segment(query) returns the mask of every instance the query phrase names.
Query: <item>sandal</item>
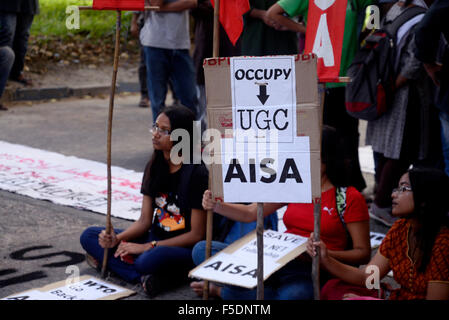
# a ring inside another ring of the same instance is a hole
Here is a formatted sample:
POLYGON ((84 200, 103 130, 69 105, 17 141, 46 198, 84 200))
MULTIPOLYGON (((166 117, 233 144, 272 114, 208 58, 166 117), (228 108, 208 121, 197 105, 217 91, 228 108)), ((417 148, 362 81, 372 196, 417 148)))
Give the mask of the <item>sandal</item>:
POLYGON ((85 257, 86 261, 89 266, 97 270, 98 271, 100 271, 100 265, 98 261, 94 257, 87 253, 86 252, 85 257))
POLYGON ((149 275, 145 275, 141 277, 141 283, 144 290, 148 297, 153 298, 158 294, 161 292, 161 286, 160 282, 156 276, 150 274, 149 275))

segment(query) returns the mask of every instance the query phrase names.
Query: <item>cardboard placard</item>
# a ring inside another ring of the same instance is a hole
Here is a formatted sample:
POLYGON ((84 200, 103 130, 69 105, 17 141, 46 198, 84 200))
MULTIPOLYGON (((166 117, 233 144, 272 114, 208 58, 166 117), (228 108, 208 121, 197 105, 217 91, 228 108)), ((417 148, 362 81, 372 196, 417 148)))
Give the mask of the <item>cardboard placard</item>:
MULTIPOLYGON (((252 289, 257 286, 257 250, 256 231, 253 231, 230 245, 207 260, 189 272, 189 277, 196 278, 248 288, 252 289)), ((307 238, 288 233, 282 233, 271 230, 265 230, 263 235, 264 239, 264 273, 263 277, 265 281, 270 275, 301 254, 306 251, 306 246, 307 238)))
POLYGON ((8 296, 0 300, 60 300, 64 301, 71 300, 114 300, 124 298, 129 296, 135 294, 135 291, 130 290, 94 277, 87 275, 79 278, 78 281, 72 281, 64 280, 44 286, 40 288, 36 288, 8 296))
MULTIPOLYGON (((311 196, 305 202, 309 203, 321 197, 320 178, 320 136, 321 109, 318 92, 317 63, 315 54, 305 55, 225 58, 208 58, 204 62, 206 85, 207 111, 209 128, 216 129, 220 132, 222 138, 231 138, 237 141, 236 136, 240 129, 245 129, 251 124, 251 128, 261 129, 252 137, 266 139, 273 129, 285 128, 285 134, 278 135, 278 143, 295 143, 297 137, 308 137, 310 152, 310 170, 309 174, 311 178, 311 196), (259 119, 255 118, 258 113, 259 119), (275 126, 274 121, 278 121, 275 126), (238 122, 233 120, 237 118, 238 122)), ((209 164, 209 173, 212 177, 212 184, 210 188, 215 199, 224 199, 223 185, 224 181, 222 162, 209 164)), ((277 201, 280 202, 298 202, 302 201, 299 196, 297 201, 277 201)), ((214 150, 220 155, 222 150, 214 150)), ((221 148, 221 141, 216 147, 221 148)))

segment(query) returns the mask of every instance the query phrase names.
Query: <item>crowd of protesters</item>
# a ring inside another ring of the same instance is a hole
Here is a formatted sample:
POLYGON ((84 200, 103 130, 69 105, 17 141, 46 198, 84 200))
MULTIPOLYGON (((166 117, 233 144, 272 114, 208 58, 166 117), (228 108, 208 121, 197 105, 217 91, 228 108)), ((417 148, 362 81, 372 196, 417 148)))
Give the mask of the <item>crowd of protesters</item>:
MULTIPOLYGON (((352 299, 373 299, 380 296, 364 287, 368 274, 366 269, 376 266, 381 278, 391 270, 400 288, 381 296, 385 299, 449 299, 449 205, 445 198, 449 190, 449 0, 348 0, 346 14, 340 77, 345 75, 369 30, 364 23, 368 5, 380 5, 380 28, 394 21, 411 7, 420 7, 424 11, 403 23, 395 35, 394 80, 393 96, 384 114, 377 119, 368 121, 365 143, 372 146, 375 165, 375 183, 374 200, 369 206, 361 193, 366 187, 358 159, 359 133, 359 120, 349 115, 345 108, 345 83, 327 83, 324 95, 321 182, 322 202, 337 215, 339 193, 344 192, 346 211, 345 221, 322 215, 321 241, 313 242, 313 207, 309 204, 264 204, 265 228, 277 229, 277 208, 288 205, 283 220, 288 232, 309 238, 307 251, 276 272, 266 281, 265 296, 272 299, 313 299, 310 256, 316 256, 316 247, 320 247, 322 274, 321 281, 323 297, 339 299, 352 292, 352 299), (377 252, 370 261, 369 217, 391 227, 377 252), (368 262, 365 268, 357 267, 368 262)), ((153 116, 152 135, 154 152, 145 169, 141 191, 144 196, 140 218, 125 230, 114 230, 107 235, 103 228, 91 227, 82 234, 81 241, 91 265, 99 269, 105 247, 111 250, 108 263, 110 270, 129 282, 140 282, 147 293, 152 297, 185 281, 188 271, 205 259, 206 210, 211 210, 227 218, 221 221, 221 238, 212 245, 213 252, 218 252, 255 227, 256 205, 219 203, 212 200, 208 186, 208 172, 204 164, 173 163, 170 157, 174 144, 169 134, 178 128, 192 132, 192 122, 199 119, 206 128, 206 98, 203 60, 212 56, 213 30, 213 7, 210 0, 148 0, 160 9, 133 15, 131 31, 139 40, 141 47, 139 78, 141 85, 141 107, 150 107, 153 116), (164 106, 169 87, 176 102, 173 106, 164 106), (194 50, 191 56, 191 30, 194 36, 194 50)), ((222 27, 220 30, 220 56, 254 56, 302 54, 305 38, 309 0, 249 0, 250 10, 244 14, 244 28, 239 40, 233 45, 222 27)), ((8 78, 26 85, 32 84, 23 74, 24 61, 31 24, 39 6, 38 0, 0 1, 0 99, 8 78)), ((255 291, 211 283, 210 293, 222 299, 255 299, 255 291)), ((203 282, 195 281, 190 284, 195 293, 202 294, 203 282)), ((0 102, 0 110, 8 110, 0 102)))
MULTIPOLYGON (((344 76, 368 31, 364 24, 367 6, 377 4, 381 6, 381 25, 393 21, 409 8, 419 6, 426 10, 406 23, 398 30, 396 47, 394 95, 386 113, 378 119, 368 121, 366 142, 373 147, 375 164, 375 197, 368 209, 366 200, 361 193, 366 186, 360 167, 358 155, 359 137, 359 121, 345 111, 345 84, 327 84, 325 94, 321 176, 322 198, 328 208, 338 208, 338 193, 344 192, 346 201, 345 221, 329 219, 323 214, 321 242, 313 242, 313 208, 308 204, 289 204, 283 218, 288 232, 309 237, 307 251, 276 272, 266 281, 265 294, 272 299, 313 299, 310 258, 316 254, 316 247, 321 247, 322 297, 341 299, 351 292, 357 294, 359 299, 375 299, 379 293, 363 287, 368 273, 359 266, 368 262, 371 251, 369 236, 369 216, 391 227, 379 249, 366 267, 377 266, 382 278, 392 269, 394 278, 401 288, 381 297, 392 299, 449 299, 449 207, 444 197, 449 191, 449 93, 448 0, 349 0, 346 15, 340 76, 344 76)), ((112 271, 132 282, 140 281, 151 297, 185 279, 188 269, 204 261, 205 209, 240 223, 252 223, 256 218, 255 204, 231 204, 214 202, 207 188, 207 169, 202 165, 173 164, 169 155, 174 143, 169 140, 170 132, 176 128, 182 128, 195 119, 205 123, 205 81, 201 62, 212 55, 213 8, 209 0, 151 0, 150 4, 160 6, 159 10, 146 13, 140 35, 146 70, 147 90, 154 119, 152 132, 155 154, 147 165, 142 185, 143 200, 141 218, 125 231, 116 230, 109 236, 100 228, 90 228, 83 233, 81 240, 91 263, 98 268, 105 247, 112 250, 110 263, 112 271), (169 80, 173 92, 183 106, 164 107, 169 80), (189 12, 194 19, 194 43, 193 60, 190 55, 189 12)), ((236 44, 232 45, 223 29, 220 30, 220 56, 297 54, 303 52, 308 8, 308 0, 249 0, 250 9, 244 16, 244 31, 236 44)), ((210 294, 225 299, 254 299, 256 291, 210 283, 210 294)), ((220 242, 213 242, 212 249, 216 253, 240 236, 224 236, 220 242)), ((284 205, 266 203, 264 213, 267 217, 284 205)), ((202 295, 203 282, 193 281, 190 286, 197 294, 202 295)))

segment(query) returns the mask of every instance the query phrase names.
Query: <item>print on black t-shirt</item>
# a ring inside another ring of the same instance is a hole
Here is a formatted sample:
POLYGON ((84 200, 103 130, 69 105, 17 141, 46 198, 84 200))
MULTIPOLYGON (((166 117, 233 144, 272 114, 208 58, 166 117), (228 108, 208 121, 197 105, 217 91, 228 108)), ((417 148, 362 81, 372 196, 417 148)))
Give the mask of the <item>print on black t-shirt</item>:
POLYGON ((155 199, 155 207, 154 211, 155 221, 160 228, 167 232, 176 231, 181 230, 185 228, 185 220, 184 213, 181 213, 178 202, 178 198, 176 194, 172 192, 167 193, 159 193, 155 199))

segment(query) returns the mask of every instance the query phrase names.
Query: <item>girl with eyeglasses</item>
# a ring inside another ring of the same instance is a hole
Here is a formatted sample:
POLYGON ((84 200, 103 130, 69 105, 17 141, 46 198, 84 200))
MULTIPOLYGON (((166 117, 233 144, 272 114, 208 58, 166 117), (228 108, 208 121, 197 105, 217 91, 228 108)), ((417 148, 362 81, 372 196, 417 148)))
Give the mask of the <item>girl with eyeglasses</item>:
MULTIPOLYGON (((323 242, 313 242, 313 235, 309 238, 307 250, 311 256, 316 256, 316 247, 320 248, 321 265, 329 272, 352 285, 363 286, 373 278, 373 270, 378 271, 379 281, 391 270, 400 288, 392 291, 389 300, 409 300, 416 299, 449 300, 449 224, 448 220, 449 205, 447 198, 449 191, 449 183, 448 178, 442 171, 432 168, 412 168, 401 177, 398 188, 392 192, 392 214, 399 218, 388 232, 377 252, 368 265, 362 269, 355 268, 338 261, 329 255, 326 246, 323 242)), ((355 299, 369 299, 363 298, 351 297, 355 299)))
POLYGON ((188 108, 181 106, 170 106, 162 109, 151 130, 154 152, 145 169, 141 189, 143 198, 140 218, 124 230, 113 230, 109 236, 105 233, 104 228, 94 227, 88 228, 81 236, 81 244, 87 252, 87 262, 96 269, 100 266, 103 258, 104 248, 110 248, 107 269, 131 283, 141 282, 148 296, 153 297, 163 290, 169 289, 184 282, 187 278, 188 271, 194 267, 192 259, 192 247, 206 236, 206 214, 202 207, 202 196, 208 185, 208 172, 204 164, 191 164, 194 146, 193 131, 194 114, 188 108), (182 129, 188 134, 190 151, 190 159, 182 151, 172 155, 172 148, 183 141, 175 143, 171 140, 170 133, 177 129, 182 129), (174 160, 175 156, 182 161, 174 160))

